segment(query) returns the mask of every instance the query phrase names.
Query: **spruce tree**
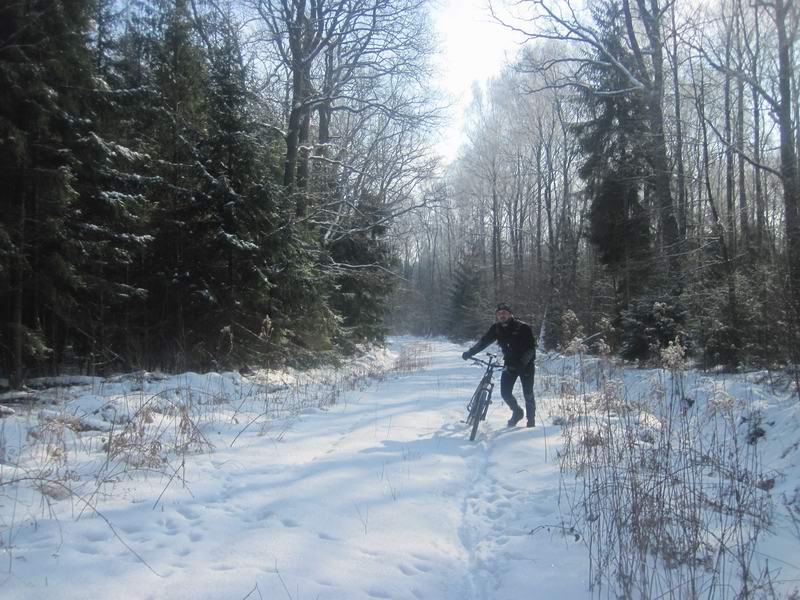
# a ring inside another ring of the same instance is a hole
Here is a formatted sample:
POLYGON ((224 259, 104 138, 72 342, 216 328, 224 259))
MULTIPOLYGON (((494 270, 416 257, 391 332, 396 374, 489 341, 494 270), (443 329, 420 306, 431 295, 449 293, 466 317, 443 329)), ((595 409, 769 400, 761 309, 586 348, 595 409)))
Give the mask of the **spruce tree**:
POLYGON ((275 141, 256 126, 254 115, 254 98, 247 85, 248 75, 238 37, 239 28, 230 12, 202 19, 197 15, 196 25, 202 38, 208 61, 208 81, 205 104, 207 108, 207 135, 198 145, 198 161, 201 174, 195 202, 204 208, 204 217, 192 225, 193 243, 186 251, 185 260, 197 275, 210 302, 207 310, 199 313, 193 327, 198 333, 196 342, 206 348, 213 363, 233 366, 262 359, 277 350, 271 341, 273 330, 272 293, 277 286, 274 265, 281 260, 281 237, 274 235, 279 228, 287 225, 281 217, 282 193, 272 181, 277 175, 277 163, 271 151, 275 141))
POLYGON ((78 173, 82 159, 75 151, 88 133, 86 96, 93 88, 92 67, 87 49, 88 5, 80 0, 36 0, 28 2, 4 3, 0 10, 0 132, 0 185, 4 190, 4 210, 0 211, 0 251, 3 255, 1 296, 3 320, 0 341, 4 365, 14 385, 20 385, 29 367, 42 368, 48 358, 52 367, 56 366, 72 335, 79 331, 80 316, 87 309, 78 302, 78 292, 85 284, 81 239, 72 235, 72 225, 80 216, 78 173))
POLYGON ((383 223, 386 215, 377 197, 364 192, 358 205, 360 210, 350 221, 351 233, 334 242, 328 249, 333 262, 336 266, 331 305, 343 319, 342 323, 349 342, 382 341, 387 332, 383 324, 388 296, 394 288, 394 281, 389 271, 395 264, 395 258, 384 238, 388 229, 383 223))
POLYGON ((459 263, 455 273, 450 296, 446 322, 444 326, 446 334, 452 339, 459 342, 473 340, 484 332, 486 325, 486 315, 490 313, 482 300, 484 287, 480 270, 476 267, 480 263, 473 257, 467 257, 459 263))
POLYGON ((141 4, 136 12, 130 14, 125 36, 120 41, 120 58, 117 65, 121 87, 140 97, 141 106, 131 120, 130 144, 138 153, 151 157, 145 176, 151 242, 136 271, 137 287, 147 290, 147 301, 137 319, 139 347, 137 352, 148 365, 174 368, 199 367, 198 355, 208 356, 209 350, 197 340, 195 322, 214 305, 215 297, 206 287, 207 277, 194 249, 205 243, 200 230, 208 219, 209 207, 197 193, 205 176, 199 160, 199 146, 203 142, 207 126, 206 92, 208 81, 205 57, 193 30, 187 1, 157 1, 141 4))
MULTIPOLYGON (((642 94, 630 89, 619 68, 611 65, 604 55, 598 55, 588 73, 594 86, 581 93, 580 101, 587 118, 574 126, 583 160, 578 172, 587 183, 587 192, 590 196, 589 228, 591 240, 597 250, 600 262, 605 265, 616 284, 616 324, 623 325, 620 314, 641 296, 658 284, 658 278, 653 275, 660 270, 654 259, 650 218, 643 201, 649 189, 648 181, 653 175, 646 147, 649 138, 646 101, 642 94)), ((610 0, 594 7, 594 14, 603 46, 620 65, 635 69, 635 60, 631 52, 622 42, 626 38, 623 13, 618 2, 610 0)))

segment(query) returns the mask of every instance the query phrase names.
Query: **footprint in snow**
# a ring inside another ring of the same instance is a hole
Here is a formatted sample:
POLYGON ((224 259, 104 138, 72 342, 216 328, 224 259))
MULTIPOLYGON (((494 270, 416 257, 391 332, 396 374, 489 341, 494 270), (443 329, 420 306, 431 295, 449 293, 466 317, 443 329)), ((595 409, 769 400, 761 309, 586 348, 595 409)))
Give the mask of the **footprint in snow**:
POLYGON ((141 527, 137 525, 124 525, 120 527, 121 531, 126 534, 131 534, 136 533, 142 531, 141 527))
POLYGON ((250 511, 229 509, 231 510, 225 510, 230 516, 239 518, 245 523, 253 523, 257 524, 270 518, 274 513, 268 510, 262 510, 254 513, 250 511))
POLYGON ((84 536, 87 541, 94 542, 107 541, 110 537, 111 534, 107 531, 89 531, 84 536))
POLYGON ((407 576, 411 576, 415 575, 415 573, 410 567, 400 564, 402 565, 398 565, 398 569, 405 575, 407 576))
POLYGON ((413 558, 422 561, 426 561, 430 560, 430 556, 421 553, 417 553, 413 552, 409 555, 413 558))
POLYGON ((200 518, 200 514, 188 507, 181 507, 176 510, 179 514, 188 520, 195 520, 200 518))
POLYGON ((373 598, 377 598, 386 599, 391 597, 387 591, 380 589, 372 589, 367 591, 368 595, 373 598))
POLYGON ((289 518, 286 518, 281 521, 284 526, 290 528, 299 527, 299 523, 293 519, 289 518))
POLYGON ((340 539, 327 533, 323 532, 319 532, 318 535, 319 538, 326 541, 340 541, 340 539))
POLYGON ((178 531, 179 527, 173 518, 168 518, 166 519, 160 519, 159 524, 167 529, 167 533, 170 535, 175 535, 178 531))
POLYGON ((504 510, 500 510, 493 508, 491 508, 486 511, 488 517, 493 520, 498 520, 506 514, 504 510))

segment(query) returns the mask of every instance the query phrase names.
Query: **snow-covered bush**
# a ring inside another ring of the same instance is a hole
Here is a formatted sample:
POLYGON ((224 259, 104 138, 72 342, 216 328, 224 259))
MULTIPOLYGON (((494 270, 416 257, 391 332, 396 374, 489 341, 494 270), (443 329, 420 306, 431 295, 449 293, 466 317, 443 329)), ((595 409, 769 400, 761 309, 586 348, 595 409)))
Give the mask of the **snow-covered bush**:
POLYGON ((661 348, 667 347, 670 342, 680 338, 686 339, 684 328, 686 317, 686 310, 677 298, 669 297, 659 298, 645 297, 632 302, 628 309, 622 311, 621 356, 626 359, 647 361, 657 357, 661 348))

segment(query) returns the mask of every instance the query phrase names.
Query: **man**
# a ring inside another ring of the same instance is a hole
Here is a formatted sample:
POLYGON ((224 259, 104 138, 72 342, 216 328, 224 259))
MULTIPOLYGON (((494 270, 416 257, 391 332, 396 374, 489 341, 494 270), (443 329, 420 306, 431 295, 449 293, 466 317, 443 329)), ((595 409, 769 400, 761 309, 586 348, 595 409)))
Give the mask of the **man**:
POLYGON ((532 329, 529 325, 515 318, 509 305, 501 302, 496 309, 497 322, 492 325, 484 336, 461 356, 465 361, 494 342, 501 348, 504 358, 504 369, 501 376, 501 396, 512 411, 512 415, 508 422, 509 427, 515 426, 527 413, 527 427, 535 427, 535 402, 533 390, 535 367, 535 340, 532 329), (524 413, 513 394, 513 388, 518 377, 521 379, 525 405, 524 413))

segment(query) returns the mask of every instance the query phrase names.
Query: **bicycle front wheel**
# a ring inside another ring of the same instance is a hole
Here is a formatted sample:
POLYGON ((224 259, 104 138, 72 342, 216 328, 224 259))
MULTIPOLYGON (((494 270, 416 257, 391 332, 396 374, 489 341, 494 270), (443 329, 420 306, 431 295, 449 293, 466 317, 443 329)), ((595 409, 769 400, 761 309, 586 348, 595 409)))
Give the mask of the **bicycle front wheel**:
POLYGON ((482 388, 478 393, 471 408, 472 408, 468 422, 472 423, 471 424, 470 441, 474 441, 477 433, 478 427, 484 415, 488 401, 488 390, 482 388))

